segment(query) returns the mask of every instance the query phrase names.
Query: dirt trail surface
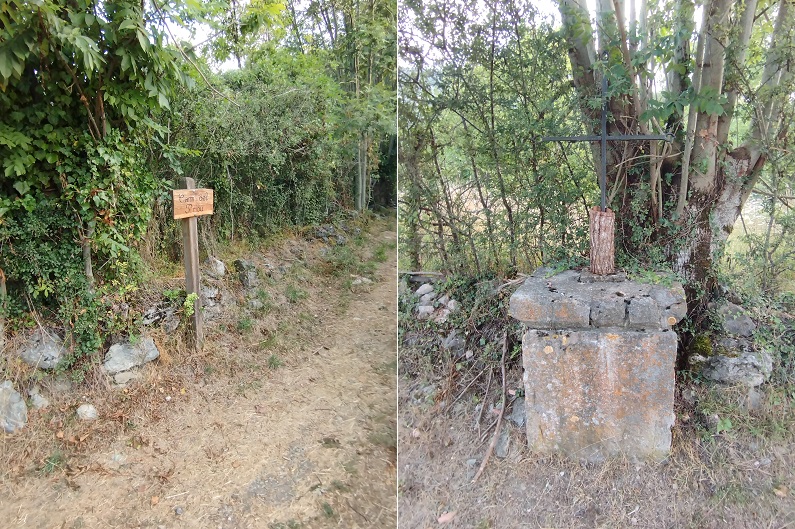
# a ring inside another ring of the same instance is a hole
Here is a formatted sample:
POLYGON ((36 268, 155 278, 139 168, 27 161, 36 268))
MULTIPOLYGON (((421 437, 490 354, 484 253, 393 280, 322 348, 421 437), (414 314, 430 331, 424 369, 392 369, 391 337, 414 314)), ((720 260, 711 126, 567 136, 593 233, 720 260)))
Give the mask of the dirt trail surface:
MULTIPOLYGON (((106 389, 123 395, 97 404, 101 419, 91 428, 77 424, 73 416, 80 399, 54 403, 52 411, 31 417, 30 430, 52 429, 53 445, 63 447, 34 463, 0 475, 0 528, 161 528, 280 529, 338 527, 396 528, 396 352, 395 329, 396 302, 394 224, 380 223, 358 250, 364 254, 379 245, 382 257, 373 262, 369 291, 351 293, 349 280, 316 272, 328 250, 316 241, 287 241, 288 249, 255 255, 254 260, 289 264, 284 280, 266 283, 261 298, 270 300, 268 314, 252 315, 241 309, 224 324, 209 326, 204 356, 164 356, 147 370, 145 379, 124 389, 106 389), (103 420, 115 422, 114 435, 101 436, 103 420)), ((17 450, 22 440, 6 438, 0 449, 17 450)))

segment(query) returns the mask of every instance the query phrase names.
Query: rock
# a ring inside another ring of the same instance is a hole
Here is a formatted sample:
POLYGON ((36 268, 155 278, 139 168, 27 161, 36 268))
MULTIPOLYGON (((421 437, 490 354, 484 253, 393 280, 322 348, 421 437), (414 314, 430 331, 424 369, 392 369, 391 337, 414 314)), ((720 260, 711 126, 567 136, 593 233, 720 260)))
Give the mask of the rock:
POLYGON ((765 405, 765 394, 756 387, 751 387, 753 388, 749 388, 747 397, 745 401, 745 405, 747 410, 752 412, 759 411, 763 410, 765 405))
POLYGON ((434 300, 438 295, 436 292, 431 291, 421 296, 420 299, 419 304, 422 305, 432 305, 434 300))
POLYGON ((222 311, 221 305, 217 305, 207 307, 203 307, 203 316, 205 321, 211 321, 217 319, 221 315, 222 311))
POLYGON ((416 332, 410 331, 403 334, 403 345, 407 347, 414 347, 421 343, 421 334, 416 332))
POLYGON ((351 283, 351 292, 365 292, 369 291, 373 283, 373 281, 368 278, 359 276, 351 276, 354 278, 351 283))
POLYGON ((696 354, 691 354, 687 359, 689 366, 696 366, 704 364, 708 358, 702 355, 696 354))
POLYGON ((713 432, 717 432, 717 428, 720 423, 720 416, 716 413, 704 415, 704 420, 709 430, 713 432))
POLYGON ((69 379, 62 375, 57 377, 52 383, 50 387, 51 393, 61 395, 65 395, 71 393, 73 389, 73 384, 69 379))
POLYGON ((439 310, 437 315, 433 318, 436 323, 446 323, 450 314, 450 310, 447 308, 443 308, 439 310))
POLYGON ((178 328, 180 324, 180 319, 176 317, 176 316, 172 314, 165 319, 162 325, 162 328, 165 333, 169 335, 173 334, 178 328))
POLYGON ((430 318, 434 311, 434 308, 431 306, 417 306, 416 309, 416 316, 418 320, 425 320, 430 318))
POLYGON ((659 305, 650 297, 638 297, 631 299, 628 308, 629 327, 638 328, 644 329, 647 328, 654 329, 659 327, 662 315, 659 305))
POLYGON ((129 343, 115 344, 108 349, 103 365, 104 369, 111 375, 139 366, 152 361, 159 357, 159 352, 152 338, 150 337, 145 337, 138 343, 134 345, 129 343))
POLYGON ((122 386, 134 380, 138 380, 142 378, 142 374, 137 371, 125 371, 115 374, 113 378, 115 383, 116 384, 122 386))
POLYGON ((258 299, 254 298, 255 299, 249 299, 247 303, 248 308, 255 311, 264 309, 264 303, 258 299))
POLYGON ((27 422, 27 407, 21 395, 15 390, 11 381, 4 381, 0 386, 0 425, 6 433, 13 433, 23 428, 27 422))
POLYGON ((695 406, 697 400, 695 391, 691 388, 683 388, 681 391, 681 395, 683 402, 690 406, 695 406))
POLYGON ((30 395, 31 403, 32 407, 37 410, 41 410, 47 408, 50 404, 48 399, 38 393, 30 395))
POLYGON ((221 279, 225 276, 226 272, 226 267, 224 263, 220 260, 213 256, 208 256, 204 263, 207 276, 216 279, 221 279))
POLYGON ((441 344, 442 349, 445 350, 450 351, 452 356, 455 358, 462 356, 465 352, 466 342, 465 338, 458 335, 457 329, 453 329, 446 337, 442 339, 441 344))
POLYGON ((110 470, 118 471, 127 461, 127 457, 122 453, 117 452, 113 454, 110 458, 106 460, 105 466, 110 470))
POLYGON ((728 301, 717 309, 718 314, 722 317, 722 322, 724 331, 731 334, 750 337, 756 329, 756 325, 747 313, 742 307, 728 301))
POLYGON ((591 324, 595 327, 614 327, 624 325, 627 308, 623 298, 614 297, 616 298, 599 299, 594 301, 591 305, 591 310, 590 314, 591 324))
POLYGON ((551 276, 535 273, 510 297, 509 314, 532 328, 547 329, 628 328, 638 330, 667 330, 684 316, 686 308, 684 290, 680 284, 674 282, 669 286, 634 282, 615 277, 609 281, 594 281, 584 272, 569 270, 551 276))
POLYGON ((43 369, 54 369, 66 351, 63 345, 63 342, 57 333, 52 329, 45 329, 40 327, 35 331, 27 342, 21 348, 19 354, 23 361, 31 366, 43 369))
POLYGON ((221 294, 219 288, 207 285, 202 285, 200 289, 201 299, 203 307, 211 307, 215 305, 220 302, 221 298, 221 294))
POLYGON ((434 291, 434 289, 433 285, 429 283, 426 283, 422 285, 415 291, 415 295, 419 297, 434 291))
POLYGON ((703 368, 702 373, 707 379, 724 384, 739 384, 751 387, 756 387, 767 381, 772 373, 773 366, 771 356, 762 350, 758 352, 744 352, 735 358, 722 355, 717 355, 707 359, 703 368))
POLYGON ((175 308, 165 303, 162 303, 149 308, 145 311, 142 318, 142 324, 146 326, 155 324, 171 316, 175 313, 175 308))
POLYGON ((510 435, 508 429, 502 429, 502 430, 495 446, 494 453, 497 458, 501 459, 505 459, 509 455, 510 447, 510 435))
POLYGON ((674 418, 674 369, 677 351, 677 335, 672 331, 641 332, 637 330, 606 332, 601 329, 550 331, 531 329, 524 334, 522 344, 524 374, 533 374, 524 378, 526 417, 525 428, 529 448, 534 452, 546 454, 563 453, 578 460, 601 461, 619 454, 632 458, 662 460, 670 451, 674 418))
POLYGON ((445 306, 449 303, 450 299, 449 295, 445 294, 437 299, 437 303, 441 306, 445 306))
POLYGON ((405 297, 410 293, 408 278, 405 276, 400 279, 398 286, 398 295, 401 299, 405 297))
POLYGON ((77 408, 77 415, 80 420, 85 421, 92 421, 98 419, 98 412, 96 408, 91 404, 83 404, 77 408))
POLYGON ((239 272, 239 278, 243 286, 248 289, 257 287, 259 284, 259 278, 256 270, 245 270, 239 272))
POLYGON ((247 260, 243 259, 238 259, 234 261, 234 266, 236 271, 240 272, 252 270, 256 270, 256 266, 251 262, 247 260))
POLYGON ((259 285, 259 280, 256 266, 250 261, 242 259, 238 259, 234 261, 235 270, 238 272, 238 277, 245 288, 253 288, 259 285))
POLYGON ((512 410, 511 415, 507 418, 519 427, 523 427, 525 423, 526 419, 526 413, 525 402, 524 398, 518 398, 513 401, 512 410))
POLYGON ((447 307, 450 312, 453 313, 457 312, 460 308, 460 304, 456 299, 452 299, 447 303, 447 307))

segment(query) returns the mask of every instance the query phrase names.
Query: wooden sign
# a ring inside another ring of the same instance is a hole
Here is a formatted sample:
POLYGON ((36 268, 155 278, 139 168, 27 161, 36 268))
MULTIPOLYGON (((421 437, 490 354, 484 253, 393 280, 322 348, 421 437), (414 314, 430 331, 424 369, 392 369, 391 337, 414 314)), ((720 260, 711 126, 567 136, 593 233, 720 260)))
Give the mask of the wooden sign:
POLYGON ((174 219, 181 219, 206 215, 213 214, 213 189, 177 189, 173 191, 174 219))
POLYGON ((202 350, 204 339, 202 309, 200 290, 200 279, 198 241, 198 226, 196 217, 213 213, 213 189, 196 189, 194 178, 182 177, 181 182, 182 189, 173 189, 174 219, 181 219, 183 238, 183 252, 187 295, 196 294, 193 313, 191 319, 193 330, 193 347, 198 351, 202 350))

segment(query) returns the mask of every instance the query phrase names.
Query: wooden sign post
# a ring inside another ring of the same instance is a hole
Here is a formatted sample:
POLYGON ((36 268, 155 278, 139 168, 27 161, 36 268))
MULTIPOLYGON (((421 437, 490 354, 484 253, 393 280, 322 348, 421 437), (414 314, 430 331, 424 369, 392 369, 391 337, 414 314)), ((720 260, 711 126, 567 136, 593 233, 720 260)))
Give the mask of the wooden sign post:
POLYGON ((213 214, 213 189, 196 189, 194 178, 182 178, 180 183, 184 189, 173 190, 174 219, 182 219, 183 247, 186 284, 186 295, 196 294, 193 314, 191 318, 193 330, 194 346, 196 350, 201 350, 203 346, 203 320, 201 310, 200 277, 199 266, 197 216, 213 214))

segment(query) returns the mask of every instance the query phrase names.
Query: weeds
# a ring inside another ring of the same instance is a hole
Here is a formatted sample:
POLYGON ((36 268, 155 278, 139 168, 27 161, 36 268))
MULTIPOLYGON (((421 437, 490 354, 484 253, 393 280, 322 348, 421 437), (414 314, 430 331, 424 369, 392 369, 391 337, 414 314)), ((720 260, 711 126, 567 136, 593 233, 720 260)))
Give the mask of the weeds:
POLYGON ((246 333, 252 330, 254 324, 253 319, 247 316, 240 319, 237 323, 237 329, 241 334, 246 333))
POLYGON ((56 450, 48 456, 44 461, 40 471, 45 475, 50 475, 57 471, 62 470, 66 464, 66 457, 60 450, 56 450))
POLYGON ((278 369, 284 365, 282 360, 276 355, 272 353, 268 359, 268 365, 269 369, 274 370, 278 369))
POLYGON ((363 261, 355 251, 349 247, 345 246, 335 246, 324 256, 322 268, 325 273, 337 277, 347 277, 351 275, 370 276, 374 273, 377 264, 373 261, 363 261))
POLYGON ((285 294, 287 298, 290 303, 296 303, 308 297, 308 293, 295 286, 291 284, 287 286, 285 294))
POLYGON ((322 504, 322 508, 324 513, 326 517, 331 518, 335 517, 335 512, 328 502, 323 502, 322 504))

